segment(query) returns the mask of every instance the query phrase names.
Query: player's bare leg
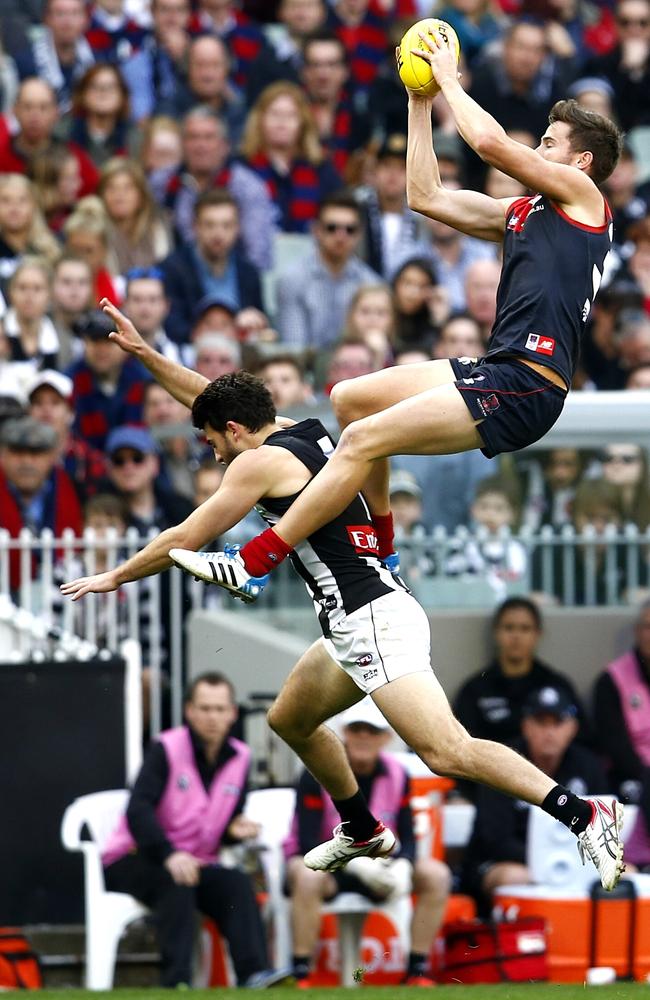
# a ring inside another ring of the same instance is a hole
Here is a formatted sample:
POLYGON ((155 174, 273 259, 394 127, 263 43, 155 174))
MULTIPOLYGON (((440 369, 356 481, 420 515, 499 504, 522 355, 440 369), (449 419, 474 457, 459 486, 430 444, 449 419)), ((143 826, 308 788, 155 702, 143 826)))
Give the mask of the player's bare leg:
POLYGON ((292 953, 298 959, 302 958, 306 969, 308 969, 318 938, 321 920, 321 910, 323 901, 335 895, 338 887, 334 877, 327 872, 310 870, 303 863, 302 858, 294 857, 289 859, 287 866, 287 880, 291 897, 292 953))
POLYGON ((483 443, 474 420, 454 385, 445 384, 403 400, 380 412, 352 423, 344 430, 336 450, 328 462, 295 501, 273 530, 291 548, 339 515, 352 501, 358 492, 362 492, 375 460, 398 454, 451 454, 481 447, 483 443))
POLYGON ((318 782, 323 785, 334 799, 345 799, 355 794, 358 784, 351 769, 342 743, 331 729, 324 725, 325 721, 355 704, 364 697, 363 693, 333 661, 320 642, 315 642, 302 656, 291 672, 268 714, 269 725, 295 752, 318 782))
MULTIPOLYGON (((341 382, 334 386, 330 399, 340 427, 344 429, 351 423, 381 411, 404 399, 444 384, 454 382, 456 375, 447 359, 393 367, 378 372, 341 382)), ((390 511, 389 494, 390 463, 388 458, 381 458, 374 461, 362 491, 372 515, 386 516, 390 511)))
POLYGON ((474 780, 533 804, 540 805, 555 785, 553 780, 515 751, 504 745, 471 737, 453 714, 447 698, 434 673, 425 671, 398 678, 374 692, 372 696, 383 715, 401 737, 435 773, 458 778, 474 780))

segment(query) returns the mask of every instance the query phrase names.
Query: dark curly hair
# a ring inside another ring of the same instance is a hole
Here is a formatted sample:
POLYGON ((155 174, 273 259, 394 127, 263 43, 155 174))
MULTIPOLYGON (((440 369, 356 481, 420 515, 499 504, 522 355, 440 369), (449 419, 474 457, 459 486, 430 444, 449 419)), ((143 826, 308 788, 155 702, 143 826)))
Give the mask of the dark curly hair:
POLYGON ((216 431, 222 433, 225 429, 228 421, 234 421, 254 432, 275 421, 276 411, 270 392, 261 379, 245 371, 239 371, 222 375, 210 383, 195 399, 192 408, 192 420, 195 427, 203 431, 207 423, 216 431))

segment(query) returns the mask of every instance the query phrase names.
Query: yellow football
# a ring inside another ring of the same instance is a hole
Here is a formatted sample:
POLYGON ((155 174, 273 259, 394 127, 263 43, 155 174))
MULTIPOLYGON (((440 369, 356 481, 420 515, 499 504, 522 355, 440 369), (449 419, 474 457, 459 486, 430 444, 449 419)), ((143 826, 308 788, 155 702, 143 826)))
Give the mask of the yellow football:
POLYGON ((417 93, 432 96, 438 93, 440 89, 429 64, 418 56, 412 55, 412 50, 425 50, 425 46, 419 34, 430 34, 437 33, 447 42, 455 53, 457 62, 460 54, 460 46, 456 31, 446 22, 436 18, 427 18, 417 22, 408 29, 401 40, 397 58, 399 75, 406 87, 417 93))

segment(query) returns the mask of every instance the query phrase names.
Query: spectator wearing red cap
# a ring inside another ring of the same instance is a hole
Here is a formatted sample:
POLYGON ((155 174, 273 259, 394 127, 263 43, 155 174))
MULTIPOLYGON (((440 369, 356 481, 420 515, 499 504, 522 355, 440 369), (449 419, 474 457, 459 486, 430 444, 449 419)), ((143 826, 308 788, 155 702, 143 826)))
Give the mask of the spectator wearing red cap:
POLYGON ((69 376, 51 369, 47 369, 37 374, 28 391, 29 413, 34 419, 52 428, 56 434, 55 452, 58 466, 63 468, 74 485, 82 503, 103 488, 107 475, 107 467, 104 455, 72 431, 75 416, 73 404, 73 382, 69 376))

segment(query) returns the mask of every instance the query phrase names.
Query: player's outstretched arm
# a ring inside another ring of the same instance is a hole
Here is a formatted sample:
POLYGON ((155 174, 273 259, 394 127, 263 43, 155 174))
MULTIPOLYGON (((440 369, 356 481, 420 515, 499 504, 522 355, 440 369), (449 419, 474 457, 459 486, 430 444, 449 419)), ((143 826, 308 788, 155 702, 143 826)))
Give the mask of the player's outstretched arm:
MULTIPOLYGON (((464 91, 459 79, 455 57, 441 36, 421 35, 426 47, 424 51, 412 50, 417 55, 429 63, 454 117, 458 130, 464 139, 483 160, 517 180, 530 190, 544 194, 566 207, 579 206, 593 209, 596 213, 602 213, 602 198, 597 188, 585 172, 574 167, 544 159, 535 150, 510 138, 498 122, 464 91)), ((509 203, 505 200, 500 203, 505 211, 509 203)))
POLYGON ((432 98, 409 93, 407 164, 407 198, 410 208, 419 213, 443 222, 460 231, 474 237, 500 242, 504 235, 506 210, 511 200, 497 200, 478 192, 463 190, 448 190, 442 186, 438 166, 433 147, 431 116, 432 98))
POLYGON ((210 382, 205 377, 165 357, 145 342, 132 323, 115 305, 105 298, 100 303, 103 310, 114 321, 116 329, 108 336, 126 352, 140 360, 151 373, 158 383, 181 403, 190 408, 196 398, 210 382))
POLYGON ((122 584, 161 572, 173 566, 168 552, 174 548, 184 548, 196 551, 232 527, 247 514, 272 485, 270 461, 257 450, 250 450, 238 456, 229 467, 217 492, 193 512, 184 522, 163 532, 132 557, 113 569, 101 574, 76 579, 61 586, 61 593, 75 601, 89 593, 104 593, 116 590, 122 584))

